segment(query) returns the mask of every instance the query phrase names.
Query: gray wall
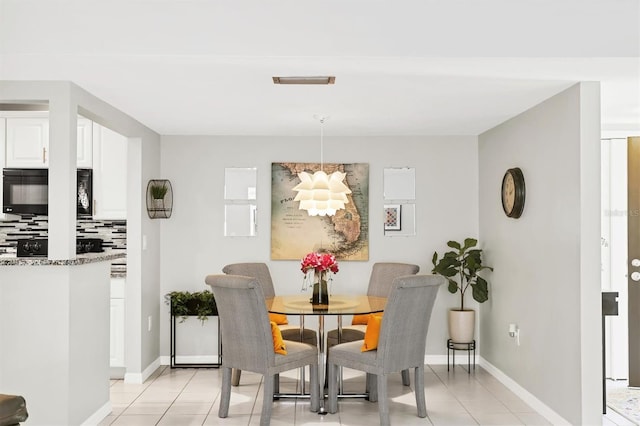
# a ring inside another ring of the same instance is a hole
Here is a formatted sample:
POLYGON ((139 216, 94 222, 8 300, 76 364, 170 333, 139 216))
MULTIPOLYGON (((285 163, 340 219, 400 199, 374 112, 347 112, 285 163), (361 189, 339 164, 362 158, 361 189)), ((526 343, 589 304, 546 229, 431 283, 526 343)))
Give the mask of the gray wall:
POLYGON ((479 136, 480 235, 486 254, 486 263, 495 267, 491 282, 489 301, 481 306, 481 356, 572 424, 592 424, 601 422, 599 397, 601 386, 600 332, 599 213, 599 89, 596 83, 576 85, 497 127, 479 136), (501 207, 500 186, 505 171, 512 167, 521 167, 526 181, 526 203, 521 219, 506 218, 501 207), (509 323, 516 323, 521 331, 521 345, 507 335, 509 323))
POLYGON ((147 182, 151 179, 158 178, 160 169, 160 136, 139 122, 78 88, 80 94, 79 113, 103 126, 107 127, 128 138, 127 157, 127 275, 125 293, 125 359, 126 369, 125 380, 131 382, 141 382, 152 373, 159 364, 159 326, 158 321, 160 310, 157 301, 159 297, 160 225, 157 220, 152 220, 147 215, 145 201, 147 182), (151 330, 147 327, 150 316, 152 325, 151 330), (148 243, 143 248, 143 237, 148 243))
MULTIPOLYGON (((161 221, 162 230, 160 282, 162 294, 175 290, 205 290, 204 277, 209 274, 219 273, 226 263, 247 261, 260 261, 269 264, 277 294, 299 294, 302 282, 299 261, 270 261, 270 225, 271 163, 284 161, 305 162, 319 162, 319 137, 162 136, 162 177, 171 180, 174 193, 174 209, 171 219, 161 221), (258 237, 223 237, 224 209, 223 196, 225 167, 258 167, 257 203, 258 207, 258 237)), ((324 141, 324 162, 367 162, 370 168, 369 217, 370 228, 369 261, 340 262, 340 272, 334 276, 334 290, 343 293, 365 293, 372 264, 379 261, 400 261, 419 264, 422 273, 430 273, 432 251, 445 249, 447 240, 478 235, 477 138, 470 136, 448 137, 332 137, 327 125, 324 141), (382 189, 384 167, 416 167, 416 197, 417 235, 413 237, 383 237, 382 209, 384 204, 382 189)), ((445 354, 446 330, 446 310, 459 302, 442 287, 434 308, 427 346, 427 354, 445 354)), ((161 324, 161 354, 169 356, 168 306, 163 305, 161 324)), ((194 347, 179 347, 179 354, 199 356, 198 336, 193 336, 194 347)), ((200 331, 198 326, 184 329, 183 336, 200 331)), ((336 325, 328 321, 327 328, 336 325)))

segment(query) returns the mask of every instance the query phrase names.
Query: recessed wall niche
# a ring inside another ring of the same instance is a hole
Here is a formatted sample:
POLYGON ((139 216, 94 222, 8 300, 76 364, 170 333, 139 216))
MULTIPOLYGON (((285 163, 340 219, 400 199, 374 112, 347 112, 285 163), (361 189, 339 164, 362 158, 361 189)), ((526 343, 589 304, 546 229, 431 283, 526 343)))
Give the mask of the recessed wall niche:
POLYGON ((384 200, 383 213, 383 225, 384 235, 389 237, 398 236, 416 236, 415 185, 415 168, 406 168, 385 168, 383 171, 383 196, 384 200))
POLYGON ((225 185, 224 189, 225 209, 224 235, 231 237, 252 237, 257 235, 257 168, 225 168, 225 185))

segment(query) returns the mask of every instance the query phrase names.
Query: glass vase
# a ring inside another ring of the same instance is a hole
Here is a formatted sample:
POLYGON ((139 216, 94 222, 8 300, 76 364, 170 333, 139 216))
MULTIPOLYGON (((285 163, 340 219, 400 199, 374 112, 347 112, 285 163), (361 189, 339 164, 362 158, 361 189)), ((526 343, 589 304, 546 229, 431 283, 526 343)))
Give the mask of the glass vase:
POLYGON ((311 301, 312 305, 329 305, 329 298, 327 282, 327 270, 324 271, 315 271, 314 276, 313 292, 311 301))

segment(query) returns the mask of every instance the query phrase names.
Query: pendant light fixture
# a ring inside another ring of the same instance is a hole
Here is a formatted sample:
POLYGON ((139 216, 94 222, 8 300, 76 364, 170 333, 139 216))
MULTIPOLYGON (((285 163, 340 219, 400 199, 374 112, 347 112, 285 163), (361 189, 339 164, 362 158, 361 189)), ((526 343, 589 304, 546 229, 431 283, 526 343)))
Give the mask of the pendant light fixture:
POLYGON ((345 205, 348 201, 347 194, 351 194, 351 190, 343 183, 346 173, 336 171, 329 175, 324 172, 323 155, 323 125, 327 118, 323 116, 313 116, 320 121, 320 153, 321 157, 320 170, 313 173, 312 177, 308 172, 300 172, 298 176, 301 182, 292 189, 298 192, 294 200, 300 202, 299 209, 307 210, 309 216, 334 216, 337 210, 344 209, 345 205))

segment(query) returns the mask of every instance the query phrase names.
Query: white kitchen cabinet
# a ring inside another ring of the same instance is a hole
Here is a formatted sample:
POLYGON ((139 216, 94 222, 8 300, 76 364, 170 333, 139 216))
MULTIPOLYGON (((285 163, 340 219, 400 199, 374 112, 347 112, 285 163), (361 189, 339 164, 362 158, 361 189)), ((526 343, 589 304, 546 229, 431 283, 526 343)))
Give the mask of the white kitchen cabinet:
POLYGON ((48 167, 49 130, 49 122, 48 118, 6 118, 6 167, 15 168, 44 168, 48 167))
MULTIPOLYGON (((48 168, 49 152, 49 122, 48 117, 12 117, 6 119, 6 163, 6 167, 15 168, 48 168)), ((77 168, 91 168, 93 159, 92 150, 92 121, 78 116, 77 141, 77 168)))
MULTIPOLYGON (((6 143, 6 119, 1 117, 0 118, 0 166, 4 167, 6 163, 5 161, 6 143)), ((3 189, 2 174, 0 174, 0 206, 2 205, 3 195, 3 189)), ((5 219, 5 215, 1 212, 0 208, 0 220, 5 219)))
POLYGON ((77 132, 77 168, 92 168, 93 162, 92 124, 93 124, 91 120, 84 118, 78 117, 77 132))
POLYGON ((93 122, 93 179, 94 219, 126 219, 127 171, 127 138, 111 130, 93 122))
POLYGON ((110 367, 125 367, 124 353, 125 331, 125 278, 111 278, 110 320, 110 367))

